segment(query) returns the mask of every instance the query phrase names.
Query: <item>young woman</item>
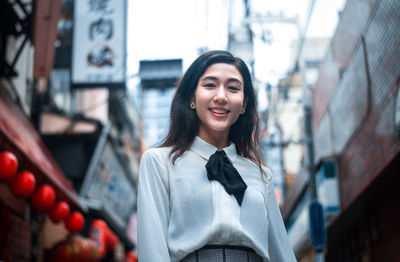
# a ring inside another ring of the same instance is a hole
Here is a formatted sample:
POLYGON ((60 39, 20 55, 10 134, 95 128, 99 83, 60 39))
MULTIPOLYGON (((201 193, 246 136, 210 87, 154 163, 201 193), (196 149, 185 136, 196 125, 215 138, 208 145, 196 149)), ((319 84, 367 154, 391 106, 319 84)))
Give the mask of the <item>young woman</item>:
POLYGON ((275 197, 270 175, 262 164, 258 148, 258 119, 255 93, 248 68, 242 60, 225 51, 210 51, 199 56, 188 69, 179 83, 171 107, 170 131, 160 147, 148 150, 143 155, 140 166, 138 202, 138 254, 140 262, 164 262, 177 261, 187 262, 216 261, 296 261, 289 243, 280 212, 275 197))

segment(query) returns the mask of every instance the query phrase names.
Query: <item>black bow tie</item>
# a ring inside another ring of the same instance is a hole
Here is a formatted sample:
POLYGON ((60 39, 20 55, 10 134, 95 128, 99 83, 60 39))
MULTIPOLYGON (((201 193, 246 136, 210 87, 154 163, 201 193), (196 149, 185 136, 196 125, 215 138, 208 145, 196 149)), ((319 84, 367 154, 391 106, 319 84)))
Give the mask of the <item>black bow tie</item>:
POLYGON ((235 197, 239 205, 241 205, 245 191, 247 186, 238 172, 229 160, 224 151, 223 150, 217 151, 212 155, 210 157, 206 165, 208 180, 215 180, 221 183, 225 189, 228 194, 233 194, 235 197))

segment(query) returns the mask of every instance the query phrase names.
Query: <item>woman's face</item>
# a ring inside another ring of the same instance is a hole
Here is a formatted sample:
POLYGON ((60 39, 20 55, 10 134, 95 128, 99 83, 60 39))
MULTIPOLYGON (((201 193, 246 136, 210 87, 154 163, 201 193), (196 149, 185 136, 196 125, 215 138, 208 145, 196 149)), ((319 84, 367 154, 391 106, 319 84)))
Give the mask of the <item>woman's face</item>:
POLYGON ((226 140, 228 136, 230 127, 236 122, 240 115, 244 113, 246 104, 244 100, 244 84, 242 75, 234 65, 223 63, 217 63, 208 67, 203 75, 199 79, 192 102, 194 103, 196 112, 200 121, 199 126, 199 136, 207 141, 207 138, 222 138, 226 140))

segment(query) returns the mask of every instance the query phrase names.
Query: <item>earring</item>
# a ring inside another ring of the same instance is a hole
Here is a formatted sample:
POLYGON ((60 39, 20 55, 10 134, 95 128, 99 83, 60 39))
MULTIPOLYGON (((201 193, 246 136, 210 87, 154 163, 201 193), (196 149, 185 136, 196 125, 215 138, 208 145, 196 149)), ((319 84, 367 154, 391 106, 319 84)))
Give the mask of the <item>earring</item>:
POLYGON ((241 109, 241 114, 245 113, 245 108, 243 106, 241 109))
POLYGON ((193 109, 195 109, 195 105, 194 102, 191 102, 190 107, 193 109))

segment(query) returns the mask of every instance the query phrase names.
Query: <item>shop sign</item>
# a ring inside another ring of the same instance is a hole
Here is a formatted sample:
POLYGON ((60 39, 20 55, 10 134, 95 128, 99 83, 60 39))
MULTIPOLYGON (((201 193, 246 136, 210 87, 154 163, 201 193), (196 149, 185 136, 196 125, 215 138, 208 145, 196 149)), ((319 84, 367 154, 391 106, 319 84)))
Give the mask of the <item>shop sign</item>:
POLYGON ((316 248, 322 248, 326 243, 326 233, 324 220, 324 215, 323 208, 320 202, 316 200, 312 200, 310 204, 309 209, 309 214, 311 242, 312 246, 316 248))
POLYGON ((110 143, 107 142, 101 155, 99 160, 90 164, 94 166, 94 171, 92 172, 88 171, 80 193, 83 197, 100 201, 104 207, 119 225, 123 227, 127 224, 136 202, 136 195, 133 182, 128 176, 129 173, 125 169, 110 143))
POLYGON ((84 1, 75 1, 74 16, 73 48, 72 61, 72 85, 75 87, 104 86, 108 87, 117 86, 123 86, 125 81, 126 33, 126 0, 88 0, 84 1))

